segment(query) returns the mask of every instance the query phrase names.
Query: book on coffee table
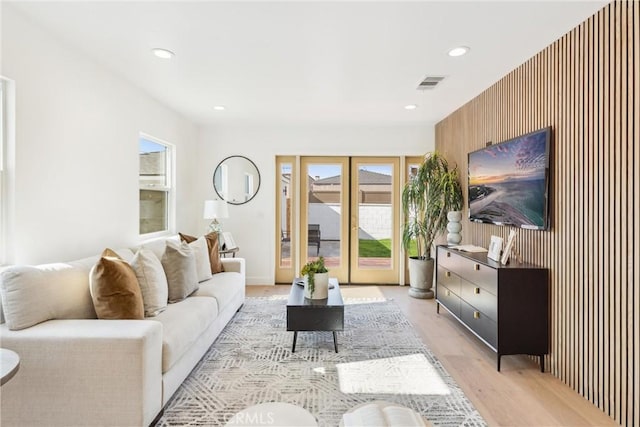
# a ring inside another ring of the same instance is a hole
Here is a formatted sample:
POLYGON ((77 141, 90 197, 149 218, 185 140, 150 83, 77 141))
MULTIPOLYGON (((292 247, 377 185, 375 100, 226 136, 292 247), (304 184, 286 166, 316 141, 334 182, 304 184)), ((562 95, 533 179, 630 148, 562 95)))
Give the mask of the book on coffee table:
POLYGON ((341 425, 345 427, 360 427, 379 426, 383 427, 390 426, 417 427, 425 427, 427 426, 421 416, 411 409, 403 406, 381 402, 375 402, 359 406, 344 414, 341 425))

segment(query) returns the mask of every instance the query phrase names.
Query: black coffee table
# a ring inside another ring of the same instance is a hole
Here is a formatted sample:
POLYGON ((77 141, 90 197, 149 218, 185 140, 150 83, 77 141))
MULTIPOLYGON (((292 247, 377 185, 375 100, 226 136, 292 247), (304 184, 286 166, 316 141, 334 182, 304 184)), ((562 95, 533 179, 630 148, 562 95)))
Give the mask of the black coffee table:
POLYGON ((304 287, 295 283, 302 279, 295 279, 290 291, 287 304, 287 331, 294 331, 294 335, 292 348, 292 352, 295 352, 298 331, 332 331, 333 335, 335 352, 338 353, 336 331, 344 331, 344 304, 337 279, 331 277, 328 282, 334 287, 328 290, 328 299, 314 300, 308 299, 304 297, 304 287))

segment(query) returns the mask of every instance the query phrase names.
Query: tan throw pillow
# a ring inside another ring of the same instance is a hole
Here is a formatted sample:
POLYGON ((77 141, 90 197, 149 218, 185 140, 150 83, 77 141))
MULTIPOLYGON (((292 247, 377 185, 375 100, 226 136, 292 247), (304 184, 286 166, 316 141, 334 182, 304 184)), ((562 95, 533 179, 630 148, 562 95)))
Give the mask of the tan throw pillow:
MULTIPOLYGON (((205 235, 204 238, 206 239, 209 252, 210 263, 211 265, 211 270, 213 274, 225 271, 224 270, 222 263, 220 259, 219 249, 218 232, 212 232, 205 235)), ((180 233, 179 234, 182 240, 188 243, 194 242, 197 238, 195 237, 180 233)))
POLYGON ((113 251, 109 249, 105 249, 101 257, 90 272, 90 291, 98 319, 144 319, 144 306, 141 291, 133 268, 113 251))
POLYGON ((168 300, 168 285, 166 276, 162 265, 160 261, 152 251, 148 249, 139 249, 135 255, 131 263, 139 283, 142 295, 144 306, 145 316, 152 317, 157 315, 166 309, 168 300))
POLYGON ((162 265, 165 272, 168 284, 168 303, 174 303, 182 300, 194 292, 199 289, 195 256, 192 249, 186 243, 167 240, 165 252, 161 260, 162 265))

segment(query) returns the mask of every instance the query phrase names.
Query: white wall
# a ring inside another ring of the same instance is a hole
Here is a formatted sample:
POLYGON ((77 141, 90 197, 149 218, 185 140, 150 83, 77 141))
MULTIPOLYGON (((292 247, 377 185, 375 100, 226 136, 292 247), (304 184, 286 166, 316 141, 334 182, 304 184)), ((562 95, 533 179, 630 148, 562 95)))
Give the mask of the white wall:
MULTIPOLYGON (((212 182, 213 173, 219 161, 230 155, 244 155, 255 162, 261 174, 261 183, 259 191, 255 198, 245 205, 230 206, 230 217, 223 222, 224 231, 231 231, 240 249, 239 255, 247 259, 247 284, 272 284, 274 280, 275 246, 276 239, 275 214, 275 155, 372 156, 388 156, 420 155, 434 148, 434 126, 399 125, 391 126, 363 125, 359 126, 305 125, 254 125, 205 126, 201 129, 199 141, 198 172, 195 194, 203 201, 208 198, 215 198, 212 182)), ((201 220, 202 228, 206 224, 201 220)))
POLYGON ((10 160, 15 173, 15 198, 11 209, 14 218, 7 261, 15 263, 38 263, 73 259, 98 253, 107 246, 120 247, 138 243, 138 135, 141 131, 174 144, 177 148, 177 226, 178 230, 196 230, 202 206, 193 202, 194 170, 197 152, 195 141, 196 129, 194 125, 147 95, 31 23, 5 3, 2 12, 2 67, 0 74, 15 81, 16 97, 16 143, 15 158, 10 160))

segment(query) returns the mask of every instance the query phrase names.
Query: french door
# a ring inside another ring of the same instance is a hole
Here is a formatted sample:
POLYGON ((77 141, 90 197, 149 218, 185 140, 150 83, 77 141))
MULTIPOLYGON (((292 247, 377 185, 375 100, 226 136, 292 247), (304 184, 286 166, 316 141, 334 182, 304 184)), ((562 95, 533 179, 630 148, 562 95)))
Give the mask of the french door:
POLYGON ((399 284, 400 249, 399 230, 400 206, 399 199, 400 177, 399 158, 365 157, 286 157, 277 157, 275 169, 279 170, 276 210, 277 224, 280 241, 276 250, 276 283, 289 283, 305 263, 323 256, 331 275, 343 283, 382 284, 399 284))

